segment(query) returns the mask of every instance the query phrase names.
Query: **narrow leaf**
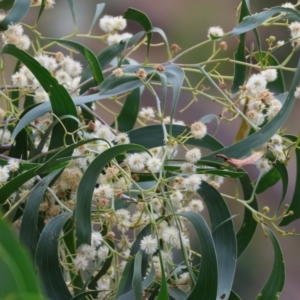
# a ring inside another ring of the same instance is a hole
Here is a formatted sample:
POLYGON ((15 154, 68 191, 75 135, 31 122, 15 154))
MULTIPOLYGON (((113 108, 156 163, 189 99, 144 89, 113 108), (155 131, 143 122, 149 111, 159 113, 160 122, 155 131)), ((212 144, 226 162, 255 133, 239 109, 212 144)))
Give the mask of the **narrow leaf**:
POLYGON ((271 240, 273 245, 274 251, 274 260, 272 270, 269 277, 267 282, 259 294, 256 299, 263 300, 275 299, 279 299, 279 295, 282 290, 284 286, 285 278, 285 264, 283 255, 280 246, 276 237, 272 231, 269 228, 265 227, 265 229, 271 240))
MULTIPOLYGON (((128 8, 128 10, 124 13, 124 17, 125 19, 129 19, 137 22, 143 27, 146 32, 150 31, 152 28, 152 24, 150 20, 147 15, 139 10, 132 8, 128 8)), ((152 37, 152 33, 148 33, 147 36, 147 57, 149 54, 149 50, 152 37)))
MULTIPOLYGON (((244 213, 243 222, 237 234, 236 233, 237 241, 237 247, 238 251, 237 256, 238 258, 244 251, 250 243, 255 233, 257 227, 257 223, 254 219, 252 215, 252 213, 249 209, 245 208, 244 213)), ((245 176, 240 178, 240 183, 241 183, 245 201, 246 200, 249 200, 252 195, 253 189, 250 179, 248 175, 245 176)), ((253 208, 253 209, 258 210, 258 206, 257 201, 255 196, 253 200, 249 205, 253 208)))
POLYGON ((136 122, 136 120, 138 116, 140 105, 140 88, 136 88, 129 94, 128 94, 121 110, 116 120, 111 126, 112 127, 117 129, 118 131, 125 132, 129 131, 133 129, 136 122))
POLYGON ((132 144, 126 145, 118 145, 108 149, 96 157, 88 167, 83 176, 79 184, 77 192, 77 196, 75 213, 76 219, 76 226, 77 248, 82 244, 91 244, 91 207, 93 192, 99 175, 105 166, 114 158, 118 155, 127 151, 133 150, 142 151, 148 151, 143 147, 138 145, 132 144))
POLYGON ((10 278, 16 280, 14 285, 12 281, 10 283, 8 278, 3 278, 9 275, 2 267, 0 267, 2 276, 3 276, 0 283, 0 293, 1 299, 5 299, 4 291, 8 288, 7 290, 10 293, 14 292, 19 285, 21 291, 25 293, 40 294, 40 291, 35 272, 31 261, 29 256, 17 240, 14 234, 6 223, 0 217, 0 263, 2 266, 6 265, 7 271, 8 269, 10 273, 14 277, 10 278), (11 288, 6 287, 6 284, 12 284, 11 288))
POLYGON ((204 181, 202 181, 199 193, 205 202, 208 209, 212 226, 213 236, 216 251, 218 266, 218 299, 224 294, 227 298, 231 291, 235 272, 237 256, 237 244, 231 215, 226 203, 218 191, 204 181))
POLYGON ((103 73, 102 72, 101 67, 96 56, 95 55, 89 48, 79 43, 73 41, 58 39, 47 39, 50 40, 54 40, 61 44, 63 44, 71 47, 75 49, 81 53, 85 58, 87 61, 92 72, 93 78, 94 78, 97 85, 99 85, 104 79, 103 73))
MULTIPOLYGON (((62 85, 58 84, 57 80, 50 74, 50 72, 40 65, 35 59, 25 52, 17 48, 13 45, 10 44, 5 46, 2 50, 2 54, 9 54, 14 56, 27 66, 36 78, 38 78, 40 83, 44 89, 49 95, 50 100, 53 112, 58 117, 65 115, 72 115, 77 118, 77 111, 75 106, 70 96, 66 90, 62 85)), ((65 132, 62 126, 56 126, 53 132, 49 147, 49 149, 54 149, 64 145, 64 138, 65 132)), ((68 132, 74 132, 77 128, 77 124, 74 120, 70 119, 66 119, 62 121, 65 127, 68 132)), ((14 140, 18 131, 15 130, 12 135, 12 140, 14 140)), ((68 135, 66 141, 72 143, 72 137, 68 135)))
POLYGON ((189 300, 200 299, 212 300, 216 300, 217 296, 218 284, 218 271, 217 258, 216 251, 212 235, 207 224, 201 215, 197 214, 193 212, 185 212, 178 215, 185 217, 191 222, 195 229, 197 233, 200 243, 201 262, 199 271, 196 283, 192 291, 187 299, 189 300))
POLYGON ((141 271, 142 257, 142 253, 140 249, 135 256, 134 265, 134 269, 132 281, 132 288, 134 292, 135 299, 142 299, 143 292, 142 285, 142 276, 141 271))
MULTIPOLYGON (((300 200, 299 202, 300 196, 300 188, 299 184, 297 184, 300 180, 300 150, 298 147, 295 149, 296 163, 296 177, 295 182, 296 182, 291 202, 289 206, 288 212, 292 211, 293 213, 283 218, 279 225, 280 226, 284 226, 290 224, 291 222, 300 218, 300 200)), ((297 137, 292 135, 288 135, 284 136, 286 137, 292 141, 292 142, 296 142, 297 141, 297 137)))
POLYGON ((276 168, 273 168, 270 170, 265 174, 264 174, 260 180, 256 190, 257 195, 258 194, 262 193, 274 185, 279 181, 281 177, 279 173, 276 168))
POLYGON ((69 4, 72 15, 73 22, 76 27, 76 19, 75 15, 74 6, 73 0, 68 0, 68 4, 69 4))
POLYGON ((62 230, 64 226, 69 220, 73 214, 63 213, 51 219, 47 224, 42 232, 37 246, 36 257, 36 264, 38 268, 40 280, 41 280, 44 286, 47 296, 51 299, 70 300, 72 296, 65 282, 60 265, 60 258, 58 252, 58 240, 60 236, 62 230))
POLYGON ((105 3, 100 3, 96 5, 96 9, 94 17, 92 22, 90 28, 89 32, 91 32, 93 27, 99 18, 99 17, 101 14, 105 6, 105 3))
POLYGON ((20 230, 20 241, 25 245, 26 245, 29 250, 33 259, 35 256, 36 248, 38 240, 39 235, 37 226, 38 222, 40 204, 43 198, 48 186, 52 183, 57 179, 61 172, 61 170, 57 170, 45 177, 38 183, 36 185, 33 189, 26 203, 20 230))

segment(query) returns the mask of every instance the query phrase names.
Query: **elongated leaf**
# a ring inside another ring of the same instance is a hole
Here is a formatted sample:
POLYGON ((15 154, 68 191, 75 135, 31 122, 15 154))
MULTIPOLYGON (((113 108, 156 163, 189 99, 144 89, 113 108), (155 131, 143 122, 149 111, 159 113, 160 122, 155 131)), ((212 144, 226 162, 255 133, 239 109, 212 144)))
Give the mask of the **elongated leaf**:
POLYGON ((81 53, 85 58, 87 61, 92 72, 93 78, 94 78, 97 85, 99 85, 104 79, 103 73, 102 72, 101 67, 94 53, 87 47, 79 43, 73 41, 58 39, 48 39, 50 40, 54 40, 61 44, 63 44, 71 47, 75 49, 81 53))
MULTIPOLYGON (((128 10, 124 13, 124 17, 125 19, 129 19, 137 22, 143 27, 146 32, 150 31, 152 28, 152 24, 150 20, 147 15, 139 10, 132 8, 128 8, 128 10)), ((152 33, 148 33, 147 36, 147 58, 149 54, 149 50, 152 37, 152 33)))
MULTIPOLYGON (((155 275, 155 270, 153 266, 153 264, 150 272, 147 277, 143 280, 142 285, 143 289, 144 289, 151 285, 154 279, 155 275)), ((134 298, 134 294, 133 290, 130 290, 130 291, 117 298, 117 300, 130 300, 134 298)))
MULTIPOLYGON (((103 265, 102 266, 100 271, 94 276, 93 276, 91 281, 88 286, 90 290, 91 289, 96 289, 97 283, 97 282, 100 278, 106 274, 111 265, 113 257, 114 256, 109 254, 106 259, 103 265)), ((106 241, 113 250, 115 247, 113 241, 108 240, 106 241)))
MULTIPOLYGON (((289 206, 288 212, 293 211, 293 214, 288 215, 287 217, 283 218, 279 225, 280 226, 284 226, 290 224, 291 222, 300 218, 300 200, 299 202, 300 196, 300 187, 298 183, 300 179, 300 151, 298 147, 297 147, 295 151, 296 161, 296 171, 297 169, 295 182, 296 182, 291 202, 289 206)), ((285 136, 293 142, 297 142, 297 137, 292 135, 287 135, 285 136)))
POLYGON ((159 249, 158 253, 159 257, 161 272, 161 282, 158 297, 157 295, 157 300, 169 300, 168 289, 167 285, 166 276, 164 268, 164 262, 162 256, 160 245, 159 244, 159 249))
POLYGON ((132 288, 134 292, 135 299, 142 299, 143 292, 142 285, 142 276, 141 271, 142 257, 142 253, 140 249, 135 256, 134 265, 134 269, 132 281, 132 288))
POLYGON ((200 243, 201 262, 199 272, 196 283, 192 291, 187 299, 189 300, 200 299, 212 300, 216 300, 217 296, 218 284, 218 271, 217 258, 216 251, 212 235, 207 224, 201 215, 197 214, 193 212, 185 212, 178 215, 185 217, 191 222, 195 229, 197 233, 200 243))
MULTIPOLYGON (((5 46, 2 50, 2 54, 9 54, 14 56, 27 66, 36 78, 37 78, 44 89, 49 95, 50 100, 52 109, 54 113, 58 118, 64 115, 71 115, 77 118, 77 113, 76 108, 70 96, 64 87, 59 84, 55 78, 51 76, 50 72, 44 68, 32 57, 25 52, 21 50, 10 44, 5 46)), ((54 128, 52 136, 49 147, 49 150, 57 148, 64 145, 64 141, 65 131, 61 125, 54 128)), ((74 132, 77 128, 77 123, 72 119, 66 119, 62 121, 65 127, 68 132, 74 132)), ((68 143, 72 143, 72 137, 67 135, 66 141, 68 143)), ((16 135, 18 132, 14 131, 12 135, 12 140, 14 140, 16 135)))
POLYGON ((77 248, 82 244, 91 244, 91 205, 93 193, 96 183, 98 177, 101 172, 106 165, 110 161, 118 155, 127 151, 133 150, 142 151, 148 151, 143 147, 138 145, 132 144, 126 145, 118 145, 112 148, 108 149, 96 157, 93 161, 88 167, 82 178, 78 187, 75 213, 76 219, 76 226, 77 248))
POLYGON ((37 24, 44 10, 45 6, 47 0, 42 0, 40 7, 39 13, 37 18, 36 23, 37 24))
POLYGON ((57 170, 45 177, 38 183, 36 185, 32 191, 26 203, 20 230, 20 235, 19 237, 21 242, 26 245, 29 250, 33 259, 35 256, 36 248, 38 240, 38 235, 39 235, 37 226, 38 222, 40 204, 43 198, 48 186, 52 183, 57 179, 61 172, 61 170, 57 170))
MULTIPOLYGON (((239 91, 241 85, 242 86, 243 86, 246 78, 246 66, 238 63, 234 65, 234 75, 233 84, 231 90, 232 93, 234 94, 239 91)), ((237 50, 234 54, 234 59, 241 62, 246 62, 245 47, 246 32, 242 34, 240 34, 240 41, 237 50)), ((244 17, 251 15, 246 1, 244 0, 242 2, 242 3, 239 21, 240 24, 244 17)))
MULTIPOLYGON (((0 29, 1 31, 5 31, 8 27, 8 25, 12 24, 16 24, 20 22, 26 15, 30 7, 31 0, 15 0, 13 5, 11 9, 6 16, 0 23, 0 29)), ((9 7, 8 5, 5 9, 6 9, 10 8, 9 7)))
POLYGON ((170 46, 169 48, 169 43, 166 35, 162 29, 156 27, 152 27, 152 29, 148 31, 154 33, 158 33, 163 39, 165 43, 167 49, 169 52, 170 46))
POLYGON ((267 172, 267 173, 263 175, 259 182, 256 192, 258 194, 262 193, 274 185, 279 181, 281 177, 279 173, 276 168, 272 168, 272 169, 267 172))
POLYGON ((75 15, 74 6, 73 0, 68 0, 68 4, 69 4, 72 15, 73 22, 75 26, 77 26, 76 23, 76 19, 75 15))
MULTIPOLYGON (((252 151, 256 150, 268 140, 282 127, 289 116, 293 108, 295 102, 295 98, 294 93, 296 89, 300 82, 300 60, 298 63, 297 70, 294 77, 286 100, 280 111, 278 113, 274 118, 259 130, 246 138, 224 149, 214 152, 209 155, 204 157, 204 159, 214 159, 215 155, 221 153, 229 157, 238 158, 250 155, 252 151)), ((204 73, 209 76, 205 71, 204 73)))
POLYGON ((183 70, 180 68, 174 65, 169 65, 165 67, 165 73, 167 77, 168 81, 168 83, 172 86, 173 90, 173 94, 172 101, 170 117, 172 122, 177 105, 180 93, 184 78, 185 75, 183 70))
POLYGON ((133 90, 126 98, 121 111, 118 116, 116 120, 111 126, 111 127, 115 128, 119 131, 124 132, 126 132, 133 129, 137 118, 138 116, 140 105, 140 88, 136 88, 138 89, 133 90))
MULTIPOLYGON (((244 213, 243 222, 237 234, 236 233, 237 241, 237 250, 238 248, 237 257, 241 255, 250 243, 255 233, 257 227, 257 223, 254 219, 251 211, 245 208, 244 213)), ((240 178, 240 183, 241 183, 245 201, 246 200, 249 200, 252 195, 253 190, 250 179, 248 175, 245 176, 240 178)), ((255 196, 253 200, 249 205, 256 210, 258 210, 258 206, 257 201, 255 196)))
POLYGON ((288 189, 288 185, 289 179, 287 168, 285 164, 278 161, 274 164, 274 166, 280 175, 282 183, 282 194, 280 202, 278 206, 277 211, 280 209, 281 205, 282 204, 284 200, 288 189))
POLYGON ((213 236, 216 251, 218 266, 218 298, 222 300, 221 296, 224 295, 227 299, 231 291, 235 272, 237 257, 237 244, 233 224, 229 210, 226 203, 218 191, 204 181, 202 181, 200 189, 198 192, 202 197, 205 202, 208 209, 212 226, 213 236))
POLYGON ((0 218, 0 266, 2 277, 0 283, 0 295, 1 299, 8 299, 7 296, 13 294, 11 293, 16 293, 16 299, 22 299, 20 297, 22 293, 40 294, 40 290, 32 263, 28 255, 18 242, 16 237, 7 224, 0 218))
POLYGON ((65 282, 60 265, 60 259, 58 253, 58 240, 61 232, 64 226, 69 220, 73 215, 68 213, 63 213, 51 219, 47 224, 42 232, 37 246, 36 257, 36 264, 38 268, 40 278, 44 286, 47 296, 51 299, 55 299, 68 300, 72 298, 72 296, 65 282))
POLYGON ((105 3, 100 3, 96 5, 96 9, 94 17, 92 22, 90 28, 89 32, 91 32, 93 27, 99 18, 99 17, 101 14, 105 6, 105 3))
POLYGON ((256 28, 261 25, 271 17, 275 14, 280 13, 285 13, 277 20, 285 19, 298 20, 299 22, 300 18, 300 13, 296 10, 291 8, 275 7, 265 11, 255 14, 249 17, 244 18, 242 22, 237 25, 232 31, 225 35, 226 36, 233 36, 241 34, 249 31, 256 28))
POLYGON ((265 229, 269 236, 272 242, 274 250, 274 260, 272 270, 269 277, 267 282, 259 294, 256 299, 264 300, 275 299, 279 299, 279 295, 282 290, 284 286, 285 278, 285 264, 283 255, 280 246, 276 237, 272 231, 269 228, 265 227, 265 229))
POLYGON ((126 293, 130 290, 130 285, 129 288, 126 288, 127 284, 128 286, 127 282, 130 281, 131 276, 132 276, 134 264, 134 259, 130 258, 132 259, 129 259, 125 267, 120 281, 118 287, 116 295, 116 299, 120 299, 120 296, 126 293))

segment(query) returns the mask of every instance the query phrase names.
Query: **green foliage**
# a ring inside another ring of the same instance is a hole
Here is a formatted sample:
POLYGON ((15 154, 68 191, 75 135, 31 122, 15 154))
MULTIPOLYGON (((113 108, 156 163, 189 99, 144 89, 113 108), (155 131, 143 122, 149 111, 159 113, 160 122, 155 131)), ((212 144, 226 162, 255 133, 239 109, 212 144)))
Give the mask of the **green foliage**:
POLYGON ((139 10, 130 7, 122 17, 101 16, 106 5, 98 3, 87 34, 78 33, 76 3, 68 2, 74 25, 74 32, 66 37, 46 38, 37 29, 42 16, 54 3, 45 0, 35 5, 30 1, 0 1, 0 8, 8 12, 0 21, 1 37, 4 43, 0 60, 2 76, 11 76, 11 84, 3 83, 0 87, 1 108, 0 113, 0 202, 3 215, 0 220, 0 269, 5 275, 0 284, 0 299, 100 299, 139 300, 192 299, 242 299, 233 290, 238 260, 258 233, 270 239, 274 253, 273 266, 268 279, 255 299, 277 299, 284 288, 285 278, 284 257, 275 233, 287 236, 299 235, 293 230, 279 228, 300 218, 299 187, 295 185, 292 200, 282 208, 289 186, 289 162, 294 153, 296 158, 296 183, 300 175, 300 138, 286 133, 285 124, 300 97, 300 65, 286 67, 296 51, 300 30, 291 31, 293 49, 282 62, 275 51, 283 45, 272 35, 261 43, 258 27, 264 26, 268 29, 278 25, 292 29, 300 19, 300 13, 296 8, 276 7, 251 15, 250 1, 242 0, 238 8, 237 25, 225 35, 220 27, 210 27, 208 39, 179 53, 179 45, 170 45, 165 31, 152 25, 151 18, 139 10), (204 116, 197 110, 198 120, 177 121, 179 104, 187 99, 183 95, 191 95, 191 103, 184 103, 184 110, 194 109, 192 104, 202 97, 218 103, 222 110, 220 116, 213 113, 204 116), (242 122, 236 134, 236 142, 222 144, 214 135, 220 128, 238 117, 242 122), (282 192, 276 194, 276 210, 272 215, 268 206, 261 208, 260 199, 280 181, 282 192), (212 45, 210 56, 199 50, 197 63, 177 63, 178 58, 206 44, 212 45), (239 39, 234 59, 218 57, 220 51, 225 49, 232 37, 239 39), (35 24, 19 25, 32 6, 40 6, 35 24), (230 210, 229 201, 242 209, 243 219, 239 230, 235 231, 235 217, 230 210), (126 26, 126 20, 136 21, 144 29, 134 34, 119 34, 126 26), (163 46, 161 51, 168 59, 164 62, 152 61, 151 48, 163 46), (89 48, 78 38, 97 39, 97 50, 89 48), (246 49, 246 35, 252 30, 257 44, 246 49), (18 226, 20 243, 16 239, 4 219, 18 226), (7 74, 6 64, 11 57, 17 60, 13 74, 7 74), (251 175, 247 166, 256 164, 260 175, 251 175), (294 72, 291 84, 287 85, 285 71, 294 72), (233 75, 219 64, 234 64, 233 75), (91 34, 99 19, 102 33, 91 34), (83 58, 85 70, 77 60, 77 53, 83 58), (222 189, 223 181, 229 185, 231 193, 222 189), (53 45, 65 52, 51 53, 53 45), (163 43, 154 44, 156 34, 163 43), (207 218, 202 217, 203 208, 208 211, 207 218), (215 130, 205 127, 212 122, 215 130), (29 250, 29 257, 20 242, 29 250), (30 262, 35 262, 36 273, 30 262), (30 35, 28 48, 26 34, 30 35))

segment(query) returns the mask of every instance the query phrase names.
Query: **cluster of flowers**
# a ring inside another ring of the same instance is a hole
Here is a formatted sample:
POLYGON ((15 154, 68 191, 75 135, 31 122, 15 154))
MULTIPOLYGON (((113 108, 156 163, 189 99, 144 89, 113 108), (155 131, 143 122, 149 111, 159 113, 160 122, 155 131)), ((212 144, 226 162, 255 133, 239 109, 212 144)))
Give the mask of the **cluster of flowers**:
MULTIPOLYGON (((80 82, 80 76, 82 72, 82 67, 80 63, 74 60, 69 56, 65 56, 62 52, 57 52, 55 56, 52 56, 44 54, 35 55, 35 59, 55 77, 61 85, 62 84, 67 90, 76 90, 80 82)), ((39 103, 49 101, 49 97, 38 81, 28 68, 23 64, 20 69, 15 73, 11 77, 13 85, 19 88, 24 90, 32 95, 32 92, 34 92, 33 98, 35 103, 39 103)))
POLYGON ((274 97, 274 93, 271 93, 267 87, 268 82, 276 81, 277 75, 277 71, 274 69, 266 69, 268 70, 262 71, 258 74, 254 74, 248 79, 247 83, 243 86, 241 96, 242 104, 247 104, 247 112, 246 114, 249 120, 254 124, 258 126, 262 125, 265 122, 266 118, 269 120, 273 119, 280 110, 282 106, 281 102, 274 97))
POLYGON ((8 44, 12 44, 16 46, 18 48, 22 50, 28 50, 30 47, 31 43, 29 38, 24 32, 23 27, 19 24, 15 24, 17 25, 8 25, 8 29, 5 31, 1 33, 2 42, 4 45, 8 44))
POLYGON ((117 32, 125 29, 127 25, 127 21, 121 16, 114 17, 109 15, 106 15, 100 19, 99 24, 100 28, 106 33, 108 34, 107 39, 107 41, 106 39, 108 45, 118 44, 120 41, 131 38, 133 34, 126 32, 121 34, 117 32))
MULTIPOLYGON (((197 167, 197 163, 201 158, 201 151, 197 148, 186 150, 185 161, 181 166, 171 164, 174 170, 169 178, 159 179, 164 167, 164 161, 169 160, 168 166, 176 155, 180 142, 169 145, 150 149, 150 153, 143 152, 127 154, 124 160, 120 164, 113 160, 103 171, 99 177, 93 195, 92 211, 97 212, 94 218, 98 220, 100 228, 107 228, 107 235, 98 239, 100 233, 93 233, 91 245, 81 245, 77 250, 77 255, 73 258, 74 272, 83 271, 95 271, 105 260, 109 252, 108 240, 114 241, 116 252, 120 255, 116 258, 118 262, 115 269, 111 268, 107 275, 101 278, 98 284, 99 292, 98 299, 104 299, 108 292, 116 288, 113 278, 116 273, 121 275, 129 257, 134 235, 146 226, 152 225, 151 233, 143 237, 140 243, 140 249, 151 257, 150 264, 154 266, 156 278, 161 279, 161 268, 157 252, 159 243, 163 242, 161 247, 164 264, 165 274, 170 274, 174 269, 173 252, 184 247, 191 258, 194 254, 190 247, 190 241, 185 218, 177 217, 178 213, 191 211, 199 213, 205 208, 197 192, 203 179, 218 189, 224 178, 218 176, 199 174, 201 168, 197 167), (153 176, 153 185, 144 190, 138 180, 144 176, 153 176), (111 210, 112 202, 114 207, 119 204, 121 208, 111 210), (130 209, 126 207, 131 204, 130 209)), ((76 163, 84 158, 74 159, 70 166, 64 172, 53 188, 60 197, 70 197, 66 195, 71 189, 73 195, 76 190, 76 183, 81 175, 74 175, 74 168, 81 171, 83 163, 76 163), (65 195, 60 195, 56 189, 64 187, 65 195)), ((182 138, 203 138, 207 131, 206 125, 196 121, 182 138)), ((179 273, 177 282, 173 285, 187 292, 191 288, 191 282, 188 273, 179 273)), ((155 115, 149 108, 142 108, 140 112, 142 117, 147 110, 147 117, 155 115)), ((89 146, 78 150, 86 154, 89 150, 89 146)))

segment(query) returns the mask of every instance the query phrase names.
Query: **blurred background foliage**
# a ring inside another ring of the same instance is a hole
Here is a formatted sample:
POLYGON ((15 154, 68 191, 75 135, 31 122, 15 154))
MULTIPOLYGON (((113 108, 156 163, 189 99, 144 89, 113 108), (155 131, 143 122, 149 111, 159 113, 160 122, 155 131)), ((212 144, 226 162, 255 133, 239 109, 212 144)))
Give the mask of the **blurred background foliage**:
MULTIPOLYGON (((74 0, 78 28, 81 34, 87 32, 97 4, 102 1, 106 4, 104 13, 115 16, 122 15, 129 6, 147 13, 153 25, 162 29, 166 34, 170 42, 178 44, 183 50, 205 39, 209 27, 219 25, 226 32, 230 31, 236 23, 236 8, 241 1, 235 0, 229 0, 225 1, 217 0, 202 1, 198 0, 153 0, 149 1, 121 0, 98 1, 94 0, 74 0)), ((263 231, 259 228, 251 244, 239 260, 233 288, 244 300, 253 300, 268 277, 273 260, 273 252, 271 242, 263 237, 263 231)), ((300 242, 298 237, 283 237, 278 236, 286 262, 286 284, 280 299, 299 300, 300 259, 298 259, 300 242)), ((44 36, 59 37, 70 34, 73 30, 72 18, 67 1, 57 0, 54 10, 48 11, 42 15, 39 26, 44 36)), ((193 104, 192 108, 182 113, 177 113, 176 118, 190 124, 209 113, 221 114, 221 107, 217 104, 199 97, 198 102, 193 104)), ((222 126, 222 121, 216 136, 225 145, 231 144, 235 136, 240 120, 222 126)), ((277 196, 281 190, 281 183, 278 183, 274 188, 258 196, 258 201, 261 207, 267 205, 274 210, 279 200, 277 196)), ((265 50, 267 46, 265 39, 271 35, 275 35, 277 40, 288 40, 289 33, 287 28, 279 28, 274 32, 268 28, 259 28, 262 44, 265 50)), ((210 46, 205 46, 183 57, 184 63, 195 63, 210 55, 210 46)), ((282 4, 284 0, 250 0, 252 14, 267 8, 282 4)), ((298 118, 299 104, 297 104, 285 126, 291 134, 296 134, 299 127, 298 118)), ((167 58, 165 51, 159 47, 150 49, 150 61, 154 63, 166 62, 167 58)), ((96 39, 75 39, 91 48, 95 53, 99 53, 104 47, 96 39)), ((294 161, 290 160, 289 167, 291 182, 285 203, 290 202, 295 178, 294 161)), ((226 40, 229 46, 227 51, 221 53, 221 57, 232 57, 238 43, 235 37, 226 40)), ((241 225, 242 211, 235 207, 234 203, 228 203, 233 214, 239 214, 234 220, 237 229, 241 225)), ((274 53, 279 61, 283 60, 284 51, 290 51, 291 45, 289 43, 274 53)), ((30 11, 23 23, 32 23, 38 13, 38 8, 30 11)), ((179 110, 187 105, 190 100, 190 96, 183 93, 180 98, 179 105, 179 110)), ((130 22, 126 31, 135 33, 142 29, 134 22, 130 22)), ((228 76, 233 74, 233 65, 225 64, 221 67, 228 76)), ((15 64, 14 58, 10 58, 12 63, 7 66, 7 74, 9 79, 15 64)), ((298 233, 300 229, 300 222, 296 221, 289 225, 289 230, 294 228, 298 233)), ((141 63, 145 56, 145 52, 137 52, 134 58, 141 63)), ((247 47, 256 42, 250 32, 247 36, 247 47)), ((298 52, 287 66, 295 66, 299 57, 298 52)), ((142 101, 143 105, 152 105, 145 92, 142 101)), ((253 179, 257 177, 257 171, 252 167, 246 168, 252 175, 253 179)), ((293 74, 285 74, 287 88, 293 74)), ((97 34, 101 31, 96 25, 92 33, 97 34)), ((159 36, 154 36, 153 41, 157 43, 161 41, 159 36)), ((214 134, 213 124, 210 129, 210 133, 214 134)), ((232 189, 229 183, 224 189, 232 189)), ((79 55, 76 59, 85 62, 79 55)), ((147 51, 145 46, 141 51, 147 51)), ((113 121, 112 117, 106 121, 113 121)), ((295 5, 295 1, 290 1, 295 5)))

